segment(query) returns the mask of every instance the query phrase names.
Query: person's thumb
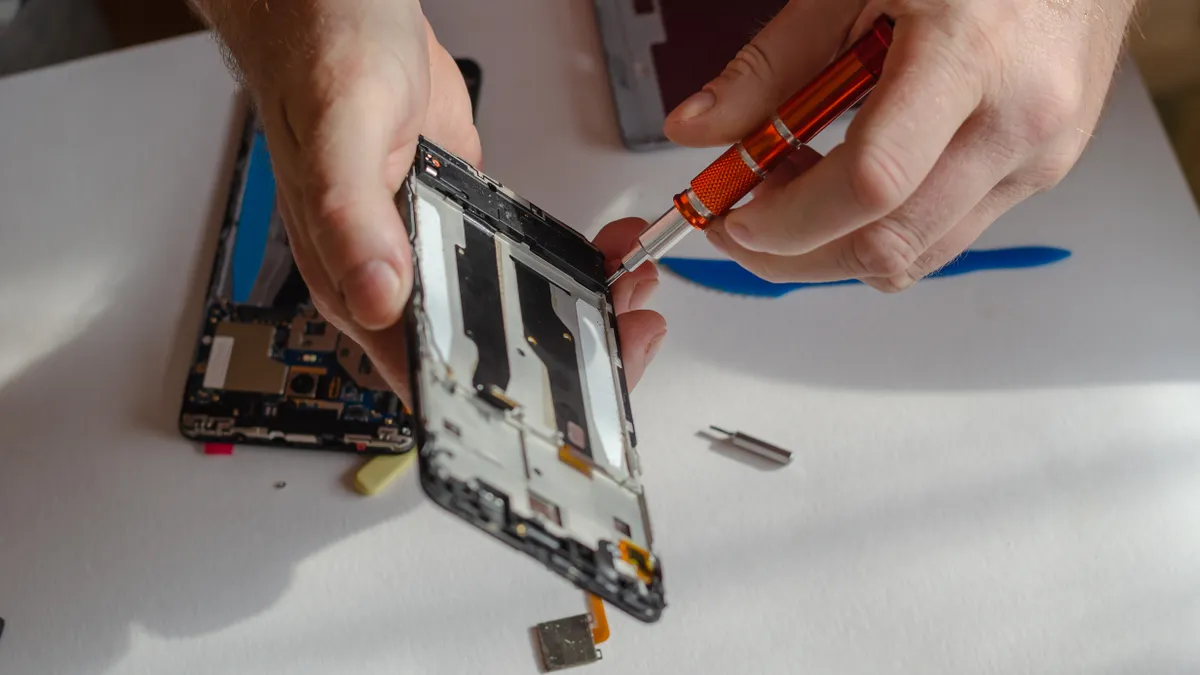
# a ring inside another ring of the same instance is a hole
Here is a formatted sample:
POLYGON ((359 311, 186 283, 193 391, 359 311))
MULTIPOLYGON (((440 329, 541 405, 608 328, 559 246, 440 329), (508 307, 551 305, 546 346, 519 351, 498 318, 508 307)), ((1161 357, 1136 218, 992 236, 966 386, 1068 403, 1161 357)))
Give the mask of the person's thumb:
POLYGON ((454 59, 429 30, 428 35, 430 50, 430 102, 423 133, 440 146, 481 169, 482 151, 479 135, 473 121, 473 112, 469 94, 461 71, 454 59))
POLYGON ((664 131, 668 138, 681 145, 697 147, 726 145, 738 140, 764 121, 776 107, 812 78, 835 57, 854 21, 862 10, 864 0, 792 0, 738 54, 720 75, 678 106, 667 118, 664 131))
POLYGON ((428 94, 421 90, 418 104, 389 90, 368 84, 345 94, 327 109, 303 163, 307 168, 301 224, 328 276, 356 324, 371 331, 388 327, 398 320, 411 292, 413 272, 409 242, 393 196, 412 160, 428 94))

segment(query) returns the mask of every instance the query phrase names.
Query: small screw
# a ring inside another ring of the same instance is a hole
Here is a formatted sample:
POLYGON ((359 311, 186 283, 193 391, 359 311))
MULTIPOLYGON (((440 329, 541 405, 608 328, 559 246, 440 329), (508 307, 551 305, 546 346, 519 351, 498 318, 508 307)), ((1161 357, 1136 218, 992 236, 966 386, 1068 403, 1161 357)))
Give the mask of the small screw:
POLYGON ((284 489, 287 485, 288 484, 284 481, 279 481, 274 484, 275 489, 279 490, 284 489))

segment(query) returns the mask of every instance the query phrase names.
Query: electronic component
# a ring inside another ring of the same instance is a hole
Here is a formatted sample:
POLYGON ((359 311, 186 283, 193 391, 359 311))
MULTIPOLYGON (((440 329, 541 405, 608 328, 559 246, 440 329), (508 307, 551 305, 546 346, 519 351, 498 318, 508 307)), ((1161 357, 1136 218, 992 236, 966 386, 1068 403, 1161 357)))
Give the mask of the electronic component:
POLYGON ((316 361, 320 353, 333 351, 337 348, 340 332, 317 313, 315 309, 306 309, 300 311, 292 321, 289 331, 288 349, 303 352, 312 352, 314 357, 311 361, 316 361))
POLYGON ((657 621, 665 605, 661 565, 652 552, 650 523, 639 475, 636 446, 611 296, 604 284, 604 255, 584 237, 423 138, 413 168, 397 199, 412 239, 417 273, 408 317, 410 358, 417 409, 420 477, 424 489, 437 504, 538 560, 573 583, 643 621, 657 621))
POLYGON ((607 618, 605 607, 602 599, 592 594, 587 595, 592 628, 593 640, 594 644, 601 644, 607 641, 610 636, 610 629, 607 618))
POLYGON ((349 380, 342 384, 341 392, 343 397, 354 401, 356 389, 389 390, 388 385, 382 376, 376 369, 362 347, 344 334, 338 337, 337 360, 342 369, 346 374, 349 380))
POLYGON ((787 0, 618 0, 593 0, 622 138, 627 147, 636 150, 647 150, 671 145, 663 132, 666 115, 692 94, 718 75, 753 35, 786 5, 787 0))
POLYGON ((209 354, 204 370, 204 386, 209 389, 270 394, 283 394, 288 371, 286 364, 271 358, 276 332, 275 327, 270 325, 235 323, 221 320, 217 325, 210 344, 209 354))
POLYGON ((623 259, 621 265, 608 280, 609 284, 649 260, 657 260, 694 229, 703 230, 717 218, 725 214, 752 191, 774 168, 800 146, 809 142, 830 123, 850 109, 873 89, 881 74, 886 56, 892 41, 892 21, 882 15, 866 35, 860 38, 813 80, 781 105, 773 115, 743 139, 731 147, 693 179, 687 189, 675 196, 673 207, 639 235, 638 246, 623 259))
POLYGON ((792 452, 770 443, 738 431, 729 431, 712 425, 709 429, 725 435, 732 446, 751 453, 779 464, 789 464, 792 459, 792 452))
POLYGON ((234 175, 228 214, 222 225, 205 308, 204 322, 186 387, 180 419, 181 433, 214 449, 232 448, 231 443, 242 442, 378 454, 403 454, 413 447, 411 418, 361 347, 322 317, 313 307, 309 293, 291 256, 283 223, 274 207, 274 182, 263 135, 252 116, 247 122, 241 153, 234 175))
POLYGON ((590 614, 582 614, 539 624, 533 629, 541 655, 543 666, 548 673, 595 662, 601 660, 602 654, 595 645, 590 614))
MULTIPOLYGON (((180 418, 181 433, 224 455, 233 441, 378 454, 403 454, 413 447, 411 415, 359 344, 327 322, 313 307, 309 292, 292 257, 281 213, 275 206, 275 181, 264 135, 251 114, 245 128, 211 274, 203 327, 187 382, 180 418)), ((455 59, 465 79, 473 113, 479 99, 482 71, 471 59, 455 59)))

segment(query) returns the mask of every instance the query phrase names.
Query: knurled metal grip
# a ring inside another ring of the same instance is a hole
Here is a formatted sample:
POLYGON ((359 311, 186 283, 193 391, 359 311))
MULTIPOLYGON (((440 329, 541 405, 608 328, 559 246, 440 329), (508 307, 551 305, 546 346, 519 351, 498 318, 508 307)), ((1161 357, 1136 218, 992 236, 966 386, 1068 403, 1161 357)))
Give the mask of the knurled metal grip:
POLYGON ((690 203, 690 199, 685 201, 687 209, 677 202, 683 215, 695 226, 702 227, 714 216, 720 216, 727 212, 761 182, 762 178, 744 160, 738 144, 730 148, 691 181, 690 186, 695 197, 712 216, 704 219, 703 211, 690 203))

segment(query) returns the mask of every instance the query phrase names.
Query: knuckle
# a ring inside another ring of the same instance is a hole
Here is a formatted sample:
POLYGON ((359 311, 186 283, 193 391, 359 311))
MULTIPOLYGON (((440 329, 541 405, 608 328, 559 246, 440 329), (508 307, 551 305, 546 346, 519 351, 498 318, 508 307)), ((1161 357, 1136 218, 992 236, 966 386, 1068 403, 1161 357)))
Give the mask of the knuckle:
POLYGON ((1050 190, 1060 184, 1070 172, 1075 163, 1075 158, 1071 155, 1056 153, 1043 158, 1030 173, 1028 180, 1031 187, 1038 191, 1050 190))
POLYGON ((321 190, 311 207, 312 218, 308 219, 309 233, 316 244, 332 239, 339 239, 344 237, 355 228, 357 221, 357 213, 356 204, 351 197, 349 190, 335 186, 321 190))
POLYGON ((753 41, 743 46, 727 66, 727 71, 736 76, 751 76, 766 81, 772 81, 773 67, 765 51, 753 41))
POLYGON ((864 228, 852 235, 851 244, 847 250, 848 259, 847 266, 856 276, 882 278, 903 277, 916 262, 920 251, 914 237, 902 234, 903 230, 887 221, 882 221, 864 228))
POLYGON ((337 327, 342 328, 340 302, 328 298, 329 293, 326 289, 322 288, 319 290, 313 289, 311 300, 317 313, 328 321, 333 322, 337 327))
POLYGON ((866 141, 851 163, 850 172, 850 186, 853 195, 859 206, 873 213, 884 212, 900 205, 914 187, 902 152, 879 141, 866 141))
POLYGON ((310 69, 311 91, 325 101, 335 101, 357 89, 363 82, 369 79, 369 75, 372 71, 372 64, 366 51, 353 43, 339 41, 326 48, 310 69))
POLYGON ((787 283, 792 280, 793 276, 791 272, 778 262, 772 262, 770 258, 768 261, 757 264, 747 265, 747 269, 763 280, 775 284, 787 283))
POLYGON ((910 288, 916 283, 917 279, 913 276, 905 274, 900 276, 881 278, 870 278, 864 281, 865 284, 876 290, 886 294, 893 294, 901 292, 910 288))
POLYGON ((1078 83, 1071 77, 1047 78, 1047 79, 1030 87, 1023 107, 1019 117, 1018 127, 1021 134, 1030 145, 1038 146, 1050 142, 1072 126, 1079 115, 1082 102, 1082 95, 1078 83))
POLYGON ((1026 169, 1019 174, 1016 181, 1021 191, 1030 195, 1052 189, 1061 183, 1073 169, 1081 154, 1083 146, 1082 142, 1061 143, 1051 151, 1041 155, 1026 169))
POLYGON ((1014 35, 1022 27, 1021 12, 1012 1, 974 4, 957 23, 962 30, 962 44, 965 52, 971 56, 972 64, 985 73, 992 73, 1010 61, 1014 35))

